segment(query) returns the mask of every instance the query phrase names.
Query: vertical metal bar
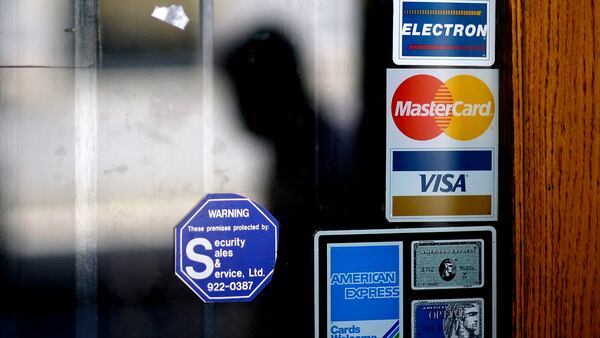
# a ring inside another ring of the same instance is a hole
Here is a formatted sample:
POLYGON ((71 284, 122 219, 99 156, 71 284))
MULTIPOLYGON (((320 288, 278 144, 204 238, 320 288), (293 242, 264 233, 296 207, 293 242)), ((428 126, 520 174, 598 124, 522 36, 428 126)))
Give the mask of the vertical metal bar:
POLYGON ((15 201, 5 198, 13 192, 18 190, 14 187, 17 183, 15 179, 16 173, 11 172, 11 163, 17 163, 16 152, 11 149, 19 149, 16 142, 18 130, 15 116, 18 108, 14 99, 9 99, 17 97, 18 89, 18 72, 11 69, 2 69, 1 67, 12 64, 17 58, 19 45, 13 42, 19 38, 8 35, 17 33, 19 13, 18 0, 1 0, 0 4, 0 263, 0 271, 7 273, 2 277, 9 279, 2 282, 5 296, 0 307, 0 312, 5 313, 0 330, 0 337, 17 336, 17 328, 19 289, 17 282, 19 263, 19 257, 16 253, 18 238, 18 229, 7 221, 15 211, 15 201))
POLYGON ((75 141, 75 279, 76 303, 77 307, 75 329, 76 337, 96 338, 98 334, 97 281, 97 67, 97 52, 98 34, 97 30, 98 6, 97 0, 75 0, 74 4, 75 48, 74 109, 75 141))
MULTIPOLYGON (((213 133, 213 100, 214 90, 213 86, 214 74, 214 41, 213 18, 214 13, 213 0, 200 0, 200 12, 202 45, 201 46, 202 75, 203 137, 203 156, 204 160, 203 169, 203 190, 206 192, 212 192, 213 187, 212 178, 214 170, 212 155, 213 133)), ((203 319, 203 338, 214 337, 214 310, 212 304, 204 304, 203 319)))
POLYGON ((98 57, 97 53, 98 47, 98 0, 74 0, 74 18, 75 38, 74 42, 75 46, 75 68, 96 68, 98 57))
POLYGON ((214 91, 213 87, 214 71, 214 42, 213 19, 214 11, 213 0, 201 0, 200 16, 201 24, 201 35, 202 39, 201 50, 202 81, 203 129, 204 173, 203 189, 207 192, 212 192, 213 184, 212 176, 214 168, 212 159, 213 129, 213 99, 214 91))
POLYGON ((319 144, 319 137, 320 133, 318 120, 322 118, 321 113, 322 108, 320 104, 321 100, 319 81, 319 77, 321 73, 320 60, 322 56, 319 44, 320 40, 319 31, 320 24, 319 11, 319 0, 313 0, 312 4, 313 12, 313 25, 312 29, 313 39, 313 89, 313 106, 315 117, 314 124, 314 142, 315 146, 314 161, 314 187, 313 187, 315 194, 314 199, 315 203, 315 207, 320 208, 321 200, 320 189, 319 191, 321 177, 319 175, 321 165, 320 160, 320 150, 327 146, 319 144))
POLYGON ((97 329, 97 192, 97 133, 96 100, 96 71, 91 69, 75 69, 75 76, 75 282, 77 307, 76 322, 76 337, 84 337, 91 338, 96 337, 97 329))
POLYGON ((10 36, 10 34, 17 34, 18 30, 19 6, 18 7, 19 2, 16 0, 2 0, 0 3, 0 39, 1 43, 0 54, 0 66, 15 64, 19 54, 19 44, 15 42, 19 41, 18 37, 14 36, 10 36))

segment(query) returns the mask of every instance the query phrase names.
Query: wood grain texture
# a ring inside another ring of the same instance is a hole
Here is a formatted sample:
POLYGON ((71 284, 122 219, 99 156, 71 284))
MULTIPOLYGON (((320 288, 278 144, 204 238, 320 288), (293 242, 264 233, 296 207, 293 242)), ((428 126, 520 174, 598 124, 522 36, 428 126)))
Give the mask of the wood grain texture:
POLYGON ((596 257, 599 250, 600 194, 600 102, 600 26, 600 4, 591 0, 563 1, 511 0, 513 44, 513 64, 514 186, 513 214, 514 220, 513 246, 515 255, 513 309, 513 333, 515 337, 600 337, 600 260, 596 257))

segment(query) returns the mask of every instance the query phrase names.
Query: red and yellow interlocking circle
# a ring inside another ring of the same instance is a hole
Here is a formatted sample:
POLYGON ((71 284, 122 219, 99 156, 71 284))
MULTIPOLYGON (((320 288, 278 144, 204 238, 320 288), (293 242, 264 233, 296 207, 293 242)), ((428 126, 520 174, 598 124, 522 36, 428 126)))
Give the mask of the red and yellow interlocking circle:
POLYGON ((430 140, 444 133, 455 140, 466 141, 474 139, 483 134, 490 126, 494 117, 495 105, 493 96, 487 85, 476 77, 469 75, 457 75, 444 82, 433 76, 421 74, 407 78, 399 85, 394 93, 392 100, 391 112, 395 125, 404 135, 415 140, 430 140))

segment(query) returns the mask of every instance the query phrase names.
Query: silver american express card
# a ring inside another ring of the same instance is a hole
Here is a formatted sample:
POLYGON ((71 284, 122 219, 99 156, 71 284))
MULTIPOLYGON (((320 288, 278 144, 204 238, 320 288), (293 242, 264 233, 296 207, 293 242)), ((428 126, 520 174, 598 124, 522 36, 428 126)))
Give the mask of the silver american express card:
POLYGON ((484 327, 483 318, 483 299, 475 299, 431 300, 421 300, 412 302, 412 317, 413 321, 412 334, 412 338, 480 338, 484 337, 483 331, 484 327))
POLYGON ((412 288, 417 290, 422 289, 465 288, 473 288, 482 287, 484 283, 483 268, 483 240, 442 240, 440 241, 416 241, 412 243, 412 260, 413 264, 412 277, 412 288))

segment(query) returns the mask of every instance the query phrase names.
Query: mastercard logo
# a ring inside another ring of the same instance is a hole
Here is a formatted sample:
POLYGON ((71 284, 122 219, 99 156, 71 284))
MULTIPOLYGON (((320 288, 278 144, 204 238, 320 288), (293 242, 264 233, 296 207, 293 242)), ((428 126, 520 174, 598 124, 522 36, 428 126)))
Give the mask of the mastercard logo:
POLYGON ((424 141, 433 139, 444 133, 455 140, 466 141, 474 139, 481 135, 488 129, 492 122, 495 110, 495 104, 493 96, 487 85, 479 79, 470 75, 457 75, 444 82, 433 76, 421 74, 406 79, 397 87, 392 99, 391 113, 396 126, 403 134, 412 139, 424 141))

